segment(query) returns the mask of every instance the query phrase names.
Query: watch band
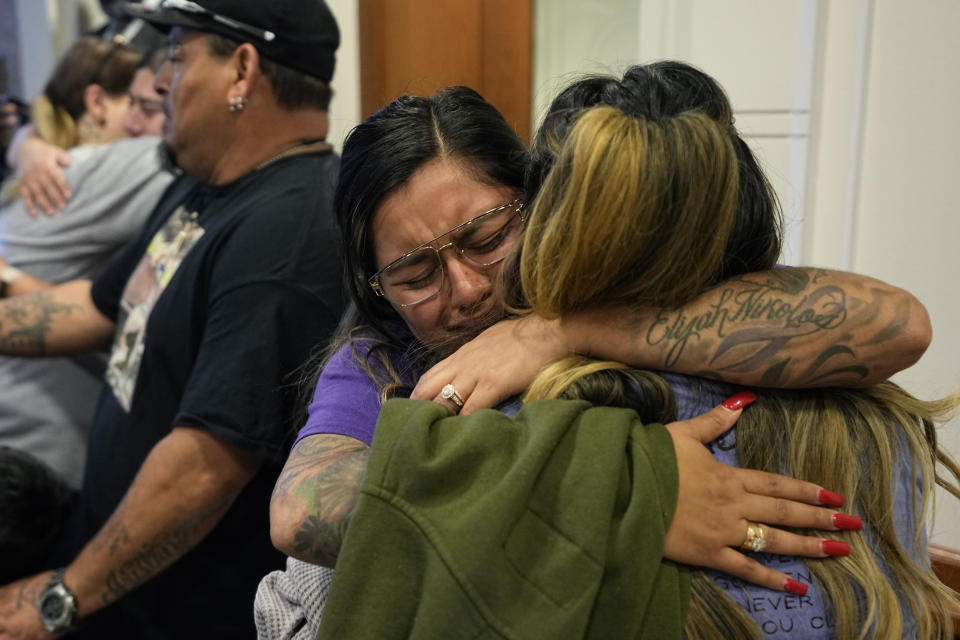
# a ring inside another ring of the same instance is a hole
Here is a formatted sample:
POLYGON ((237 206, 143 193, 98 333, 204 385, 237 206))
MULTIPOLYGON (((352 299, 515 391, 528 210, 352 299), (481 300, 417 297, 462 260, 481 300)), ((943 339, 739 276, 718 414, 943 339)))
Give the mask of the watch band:
MULTIPOLYGON (((64 566, 59 568, 55 570, 50 579, 47 586, 51 587, 58 583, 62 583, 68 566, 64 566)), ((0 279, 2 279, 1 275, 0 279)))

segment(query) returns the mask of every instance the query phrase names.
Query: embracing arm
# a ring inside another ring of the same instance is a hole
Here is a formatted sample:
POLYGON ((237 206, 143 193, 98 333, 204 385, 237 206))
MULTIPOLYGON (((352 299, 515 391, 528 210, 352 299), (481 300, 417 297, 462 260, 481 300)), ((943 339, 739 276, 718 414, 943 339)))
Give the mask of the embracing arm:
POLYGON ((0 300, 0 354, 9 356, 40 357, 71 354, 107 346, 114 332, 114 323, 102 314, 95 306, 90 295, 91 281, 79 280, 55 286, 51 286, 27 275, 22 275, 11 283, 11 287, 30 284, 35 285, 36 291, 0 300))
POLYGON ((72 163, 69 154, 61 148, 46 142, 37 136, 32 126, 28 125, 18 131, 8 150, 8 164, 16 167, 19 193, 30 215, 35 215, 38 208, 50 215, 65 208, 71 192, 63 170, 72 163))
POLYGON ((929 345, 932 333, 925 307, 908 292, 871 278, 843 272, 804 268, 784 268, 737 277, 703 294, 681 309, 648 313, 624 311, 608 315, 602 326, 597 311, 571 317, 564 333, 572 339, 575 352, 611 359, 626 359, 630 364, 718 378, 734 383, 785 388, 831 386, 870 386, 915 363, 929 345))
MULTIPOLYGON (((215 526, 260 466, 260 456, 239 450, 219 440, 207 431, 191 428, 176 428, 153 448, 121 502, 107 522, 67 568, 64 582, 77 598, 77 621, 82 619, 121 598, 177 561, 203 539, 215 526)), ((40 624, 35 608, 22 606, 23 597, 19 598, 20 608, 10 611, 11 592, 0 598, 0 616, 4 621, 0 626, 0 638, 4 638, 3 631, 15 628, 14 618, 23 625, 40 624)), ((0 590, 33 593, 43 588, 50 576, 48 572, 12 584, 0 590)))
POLYGON ((330 567, 334 566, 358 493, 370 449, 363 442, 346 436, 331 434, 316 434, 305 437, 295 445, 278 479, 270 503, 271 538, 274 545, 289 556, 314 564, 330 567))
POLYGON ((869 386, 914 363, 928 346, 932 331, 926 310, 910 293, 874 279, 850 273, 809 268, 783 268, 746 275, 724 282, 676 310, 616 308, 582 310, 552 321, 533 316, 498 323, 422 376, 412 397, 434 399, 446 383, 452 383, 466 400, 462 414, 492 405, 526 388, 543 366, 572 354, 619 361, 636 366, 722 379, 734 383, 770 387, 869 386), (504 355, 513 353, 521 354, 510 360, 504 355))

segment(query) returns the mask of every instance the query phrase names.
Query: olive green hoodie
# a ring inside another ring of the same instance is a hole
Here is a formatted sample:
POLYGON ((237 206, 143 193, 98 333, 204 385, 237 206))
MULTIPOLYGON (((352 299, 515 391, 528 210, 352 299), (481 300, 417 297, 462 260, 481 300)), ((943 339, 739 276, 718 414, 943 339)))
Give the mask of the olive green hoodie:
POLYGON ((661 558, 666 531, 676 507, 677 473, 672 440, 663 425, 642 425, 632 409, 594 408, 582 401, 546 400, 527 404, 514 418, 490 409, 467 417, 453 417, 444 406, 426 401, 390 400, 381 411, 359 500, 348 530, 317 638, 354 640, 400 638, 431 640, 507 638, 546 639, 680 638, 689 592, 687 570, 661 558))

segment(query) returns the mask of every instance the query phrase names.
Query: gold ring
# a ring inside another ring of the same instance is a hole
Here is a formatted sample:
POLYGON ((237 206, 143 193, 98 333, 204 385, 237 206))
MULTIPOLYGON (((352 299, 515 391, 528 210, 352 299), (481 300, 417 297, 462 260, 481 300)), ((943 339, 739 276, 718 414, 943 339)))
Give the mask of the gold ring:
POLYGON ((762 526, 758 523, 748 522, 746 534, 744 541, 740 545, 741 548, 755 552, 761 552, 766 546, 765 534, 762 526))
POLYGON ((441 398, 451 401, 459 408, 463 408, 463 400, 452 384, 446 384, 441 391, 441 398))

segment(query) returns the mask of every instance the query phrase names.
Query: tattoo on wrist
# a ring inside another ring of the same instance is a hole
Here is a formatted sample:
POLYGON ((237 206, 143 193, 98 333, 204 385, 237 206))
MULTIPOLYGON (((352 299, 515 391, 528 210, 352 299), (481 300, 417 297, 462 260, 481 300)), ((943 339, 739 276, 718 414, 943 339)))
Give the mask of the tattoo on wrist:
POLYGON ((27 606, 37 609, 38 605, 37 600, 39 593, 42 589, 42 585, 37 584, 36 581, 21 584, 19 589, 15 609, 20 610, 27 606))
POLYGON ((45 355, 47 350, 46 341, 53 319, 58 316, 65 316, 78 309, 78 305, 64 304, 55 301, 46 293, 34 293, 6 300, 0 310, 0 351, 14 355, 35 356, 45 355))

